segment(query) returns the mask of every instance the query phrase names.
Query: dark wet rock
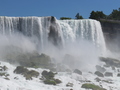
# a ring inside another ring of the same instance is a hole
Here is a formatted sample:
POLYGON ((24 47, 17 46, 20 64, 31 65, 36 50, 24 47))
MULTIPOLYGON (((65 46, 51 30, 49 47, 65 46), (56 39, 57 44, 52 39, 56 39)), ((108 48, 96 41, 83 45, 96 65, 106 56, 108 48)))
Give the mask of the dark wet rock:
POLYGON ((6 73, 5 75, 6 77, 10 76, 10 75, 6 73))
POLYGON ((43 81, 45 84, 54 85, 62 83, 62 81, 58 79, 53 79, 55 78, 51 79, 47 79, 43 81))
POLYGON ((56 74, 51 71, 49 72, 44 70, 42 73, 43 76, 47 79, 53 79, 55 75, 56 74))
POLYGON ((9 80, 10 80, 10 79, 6 77, 6 78, 3 79, 9 80))
POLYGON ((7 74, 3 72, 3 74, 1 71, 0 76, 5 76, 7 74))
POLYGON ((24 77, 27 79, 25 80, 32 80, 32 76, 26 73, 25 75, 24 73, 24 77))
POLYGON ((120 73, 119 74, 118 72, 117 77, 120 77, 120 73))
POLYGON ((56 73, 54 73, 51 71, 47 72, 49 71, 44 70, 42 73, 42 78, 40 78, 41 81, 42 79, 45 84, 54 85, 61 83, 62 81, 58 79, 55 79, 54 77, 56 73))
POLYGON ((45 78, 46 75, 48 75, 48 71, 44 70, 42 73, 42 74, 45 78))
POLYGON ((54 81, 57 83, 55 84, 59 84, 63 82, 62 81, 58 79, 54 79, 54 81))
MULTIPOLYGON (((51 59, 48 55, 44 54, 41 54, 41 55, 30 57, 29 61, 31 62, 25 64, 27 65, 24 66, 33 67, 40 68, 38 67, 43 68, 49 69, 54 68, 55 65, 52 63, 51 59)), ((22 63, 22 65, 23 65, 23 64, 22 63)))
POLYGON ((3 69, 5 72, 8 68, 5 66, 3 66, 2 70, 3 69))
POLYGON ((36 77, 36 79, 39 75, 39 72, 38 72, 34 70, 29 70, 26 68, 22 66, 17 66, 15 70, 14 69, 14 73, 23 75, 26 79, 27 80, 32 80, 32 77, 36 77))
POLYGON ((113 69, 111 70, 115 70, 115 67, 114 66, 110 67, 113 69))
POLYGON ((89 80, 85 80, 85 82, 92 82, 89 80))
POLYGON ((19 78, 18 77, 14 77, 14 79, 18 80, 19 78))
POLYGON ((99 59, 104 62, 105 62, 107 66, 109 66, 120 67, 120 60, 115 59, 111 58, 100 57, 99 59))
POLYGON ((27 75, 30 75, 32 77, 36 77, 36 79, 39 75, 39 72, 38 72, 34 70, 31 70, 27 72, 27 75))
POLYGON ((118 72, 120 72, 120 69, 117 69, 118 72))
POLYGON ((15 70, 14 69, 14 73, 18 74, 22 74, 23 75, 27 73, 28 71, 28 69, 23 67, 24 66, 17 66, 15 70))
POLYGON ((102 81, 101 80, 101 79, 97 77, 97 78, 94 79, 98 82, 102 81))
POLYGON ((107 70, 105 68, 98 65, 96 65, 97 72, 98 71, 102 73, 103 73, 107 70))
POLYGON ((76 69, 75 68, 74 73, 76 73, 80 75, 82 75, 82 72, 80 70, 76 69))
POLYGON ((56 22, 56 18, 52 16, 51 16, 50 20, 52 24, 49 26, 48 40, 54 45, 58 47, 59 48, 61 48, 61 43, 62 45, 61 40, 62 40, 60 36, 59 37, 59 33, 58 30, 59 26, 56 22))
POLYGON ((82 85, 81 88, 89 89, 96 90, 107 90, 105 89, 93 84, 86 83, 82 85))
POLYGON ((113 77, 113 73, 111 72, 105 72, 105 74, 104 75, 109 77, 113 77))
POLYGON ((37 78, 39 76, 39 72, 38 72, 34 70, 32 70, 28 71, 28 72, 24 74, 24 76, 26 79, 27 80, 32 80, 33 77, 37 78))
POLYGON ((68 87, 73 87, 74 84, 69 82, 65 85, 68 87))
POLYGON ((0 71, 6 71, 8 68, 5 66, 0 66, 0 71))
POLYGON ((54 16, 51 16, 51 23, 55 23, 56 20, 54 16))
POLYGON ((109 68, 111 66, 109 65, 102 65, 106 68, 109 68))
POLYGON ((108 19, 110 20, 104 19, 100 19, 101 27, 102 25, 102 30, 104 34, 105 40, 107 42, 106 45, 108 49, 112 52, 119 52, 120 50, 119 45, 120 47, 120 42, 119 44, 120 38, 120 20, 114 20, 108 19))
POLYGON ((97 71, 93 74, 95 74, 100 77, 104 77, 104 76, 101 72, 97 71))
POLYGON ((53 80, 48 79, 44 80, 44 83, 47 84, 52 85, 56 85, 56 82, 53 80))
POLYGON ((0 76, 2 76, 6 77, 10 76, 8 73, 4 72, 0 72, 0 76))
MULTIPOLYGON (((22 66, 36 68, 41 68, 50 69, 55 67, 55 65, 52 61, 51 57, 47 55, 42 53, 43 54, 39 54, 39 53, 34 51, 30 53, 25 52, 27 53, 20 53, 23 52, 21 50, 20 48, 20 50, 17 48, 15 48, 15 50, 18 49, 18 51, 21 51, 22 52, 17 52, 14 51, 14 53, 10 52, 12 53, 8 53, 5 57, 2 57, 6 59, 4 60, 6 60, 12 64, 18 64, 18 63, 22 66)), ((13 48, 14 50, 14 46, 13 48)))
POLYGON ((92 74, 94 73, 89 71, 88 73, 92 74))

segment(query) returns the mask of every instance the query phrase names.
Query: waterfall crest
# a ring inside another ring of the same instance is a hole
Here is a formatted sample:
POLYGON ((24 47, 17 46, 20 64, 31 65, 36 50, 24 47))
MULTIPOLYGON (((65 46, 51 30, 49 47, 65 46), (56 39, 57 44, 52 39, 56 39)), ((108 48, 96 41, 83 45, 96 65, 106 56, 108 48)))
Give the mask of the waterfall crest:
POLYGON ((51 42, 53 45, 58 46, 61 44, 61 45, 66 46, 66 43, 72 43, 76 41, 78 42, 81 40, 86 40, 91 42, 96 46, 104 51, 105 51, 106 47, 105 46, 105 41, 103 35, 103 34, 100 23, 98 21, 94 20, 87 19, 79 20, 58 20, 54 17, 7 17, 1 16, 0 19, 0 33, 3 35, 7 35, 11 36, 13 34, 17 33, 21 33, 26 36, 32 38, 34 37, 36 44, 37 42, 37 47, 41 48, 39 49, 41 50, 48 47, 49 43, 51 42))

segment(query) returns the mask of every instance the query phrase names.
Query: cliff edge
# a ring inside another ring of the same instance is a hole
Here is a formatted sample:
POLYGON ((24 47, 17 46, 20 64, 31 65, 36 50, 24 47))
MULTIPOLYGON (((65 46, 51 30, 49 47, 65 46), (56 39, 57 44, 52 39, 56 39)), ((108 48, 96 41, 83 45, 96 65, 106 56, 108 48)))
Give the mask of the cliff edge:
POLYGON ((120 41, 119 43, 120 39, 120 21, 116 20, 111 20, 102 19, 98 20, 100 21, 104 35, 106 43, 108 44, 106 45, 108 49, 109 48, 111 51, 116 51, 114 52, 118 51, 116 52, 120 51, 119 46, 120 48, 120 41))

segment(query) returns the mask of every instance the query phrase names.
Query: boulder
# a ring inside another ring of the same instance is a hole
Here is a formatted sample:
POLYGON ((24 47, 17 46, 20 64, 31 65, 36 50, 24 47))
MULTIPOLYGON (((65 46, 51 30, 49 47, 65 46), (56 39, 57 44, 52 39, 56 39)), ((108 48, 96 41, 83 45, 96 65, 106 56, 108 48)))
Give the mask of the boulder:
POLYGON ((113 73, 111 72, 105 72, 105 74, 104 75, 109 77, 113 77, 113 73))
POLYGON ((108 58, 102 57, 99 58, 99 59, 104 62, 105 62, 107 66, 119 67, 118 68, 120 67, 120 60, 119 60, 112 58, 106 57, 108 58))
POLYGON ((56 82, 53 80, 48 79, 44 80, 44 83, 47 84, 52 85, 56 85, 56 82))
POLYGON ((0 71, 5 71, 9 68, 5 66, 0 66, 0 71))
POLYGON ((120 73, 119 74, 118 72, 117 77, 120 77, 120 73))
POLYGON ((51 58, 49 58, 51 57, 43 53, 39 54, 39 53, 35 51, 31 52, 27 53, 29 52, 20 53, 23 51, 20 52, 16 52, 15 54, 15 51, 13 55, 13 53, 9 53, 4 57, 5 59, 6 60, 12 64, 17 64, 15 63, 19 64, 18 63, 22 66, 36 68, 41 68, 50 69, 55 67, 55 64, 53 63, 51 58))
POLYGON ((10 75, 5 72, 0 72, 0 76, 3 76, 8 77, 10 75))
POLYGON ((49 71, 44 70, 42 73, 42 78, 40 79, 41 81, 42 79, 45 84, 54 85, 61 83, 62 81, 58 79, 55 79, 54 77, 56 73, 54 73, 51 71, 47 72, 49 71))
POLYGON ((32 77, 36 77, 36 79, 39 75, 39 72, 38 72, 34 70, 31 70, 26 73, 32 77))
POLYGON ((82 72, 80 70, 76 69, 75 68, 74 73, 76 73, 80 75, 82 75, 82 72))
POLYGON ((27 73, 28 71, 28 69, 23 67, 24 66, 17 66, 15 70, 14 69, 14 73, 18 74, 22 74, 23 75, 27 73))
POLYGON ((93 74, 95 74, 100 77, 104 77, 104 76, 101 72, 97 71, 93 74))
POLYGON ((93 84, 86 83, 82 85, 81 88, 89 89, 96 90, 107 90, 105 89, 93 84))
POLYGON ((101 80, 101 79, 97 77, 97 78, 94 79, 98 82, 102 81, 101 80))
POLYGON ((45 70, 42 72, 42 76, 43 76, 47 79, 53 79, 55 75, 56 74, 51 71, 49 72, 45 70))
POLYGON ((120 72, 120 69, 117 69, 118 72, 120 72))
POLYGON ((10 79, 6 77, 6 78, 3 79, 9 80, 10 80, 10 79))
POLYGON ((3 72, 4 73, 0 73, 0 76, 5 76, 7 74, 3 72))
POLYGON ((59 84, 63 82, 62 81, 58 79, 54 79, 54 81, 57 83, 55 84, 59 84))
POLYGON ((23 75, 26 79, 27 80, 32 80, 32 77, 36 77, 36 79, 39 75, 39 72, 38 72, 34 70, 29 70, 26 68, 22 66, 17 66, 15 70, 14 69, 14 73, 23 75))
POLYGON ((111 70, 116 70, 114 66, 110 67, 113 69, 111 70))
POLYGON ((107 70, 105 68, 98 65, 96 65, 97 72, 98 71, 102 73, 103 73, 107 70))
MULTIPOLYGON (((50 69, 55 67, 55 66, 52 62, 51 58, 47 55, 42 53, 41 55, 33 56, 32 55, 28 57, 30 58, 28 59, 20 60, 20 64, 27 67, 40 68, 50 69)), ((27 57, 27 56, 26 55, 26 57, 27 57)))
POLYGON ((74 84, 69 82, 65 85, 68 87, 73 87, 74 84))

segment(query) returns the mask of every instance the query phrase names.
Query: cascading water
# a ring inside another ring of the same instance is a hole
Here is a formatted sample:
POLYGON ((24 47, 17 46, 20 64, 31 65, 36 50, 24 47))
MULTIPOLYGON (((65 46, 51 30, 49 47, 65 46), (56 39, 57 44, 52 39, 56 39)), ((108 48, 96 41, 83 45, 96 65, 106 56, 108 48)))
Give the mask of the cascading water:
POLYGON ((62 34, 62 39, 64 44, 68 42, 72 42, 71 43, 78 41, 76 42, 80 42, 82 40, 89 41, 93 43, 97 48, 102 51, 102 54, 105 54, 106 50, 105 41, 103 35, 102 29, 99 21, 88 19, 84 19, 82 20, 59 20, 60 27, 62 31, 61 30, 62 34))
POLYGON ((18 33, 22 33, 24 35, 33 39, 34 43, 37 43, 38 48, 40 48, 40 50, 41 50, 46 47, 47 47, 48 43, 48 37, 49 37, 48 35, 50 31, 49 32, 50 28, 50 26, 51 28, 53 24, 54 26, 54 21, 52 24, 51 21, 52 23, 52 18, 50 17, 0 17, 0 32, 2 35, 11 36, 14 34, 18 33))
POLYGON ((17 33, 21 33, 24 35, 33 39, 34 43, 36 43, 37 49, 38 47, 40 51, 44 51, 44 49, 48 47, 50 42, 54 45, 56 46, 60 46, 62 45, 65 47, 68 42, 69 44, 74 42, 78 42, 82 40, 86 40, 91 42, 96 46, 102 50, 104 53, 106 46, 105 48, 105 43, 101 27, 99 22, 95 20, 86 19, 80 20, 57 20, 53 17, 5 17, 1 16, 0 19, 0 32, 2 35, 6 35, 13 36, 11 35, 17 33))

